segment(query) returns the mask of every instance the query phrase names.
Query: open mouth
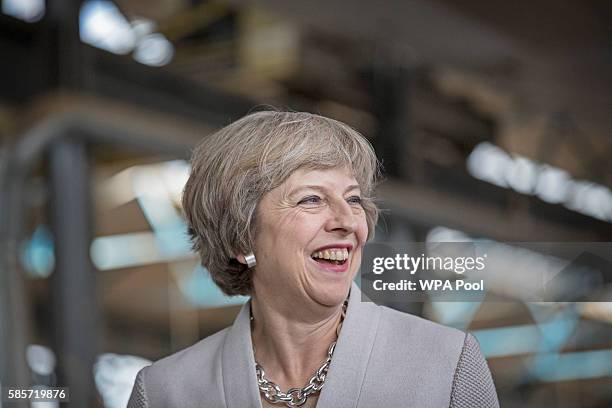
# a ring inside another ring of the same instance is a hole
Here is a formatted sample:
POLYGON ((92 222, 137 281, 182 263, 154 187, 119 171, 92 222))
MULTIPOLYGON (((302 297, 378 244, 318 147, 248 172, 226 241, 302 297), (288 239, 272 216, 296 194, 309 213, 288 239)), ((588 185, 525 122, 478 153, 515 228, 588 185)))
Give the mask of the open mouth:
POLYGON ((323 264, 339 265, 343 265, 347 262, 349 255, 349 250, 346 248, 329 248, 324 250, 316 251, 310 257, 317 262, 323 264))

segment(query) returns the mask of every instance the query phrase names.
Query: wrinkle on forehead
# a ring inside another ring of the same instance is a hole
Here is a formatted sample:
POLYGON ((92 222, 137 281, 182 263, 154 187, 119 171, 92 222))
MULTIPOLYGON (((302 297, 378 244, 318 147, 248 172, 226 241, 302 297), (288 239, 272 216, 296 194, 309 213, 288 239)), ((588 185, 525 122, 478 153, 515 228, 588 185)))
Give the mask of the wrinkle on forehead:
POLYGON ((333 182, 334 180, 335 174, 340 173, 348 180, 347 185, 351 185, 354 184, 359 185, 351 168, 346 166, 340 166, 342 167, 328 168, 317 168, 313 169, 301 168, 297 170, 278 187, 283 188, 288 192, 293 188, 298 188, 302 185, 319 185, 322 187, 326 187, 326 179, 328 182, 331 177, 333 182), (320 173, 314 177, 313 173, 320 173), (330 175, 334 172, 334 176, 330 175))

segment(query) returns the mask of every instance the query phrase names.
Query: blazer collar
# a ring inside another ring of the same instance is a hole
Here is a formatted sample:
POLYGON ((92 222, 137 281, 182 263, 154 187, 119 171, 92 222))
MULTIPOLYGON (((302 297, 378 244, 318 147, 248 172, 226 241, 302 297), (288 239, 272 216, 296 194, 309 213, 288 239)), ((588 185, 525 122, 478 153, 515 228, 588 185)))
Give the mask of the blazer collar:
MULTIPOLYGON (((380 309, 372 304, 362 303, 362 294, 358 286, 353 281, 346 315, 324 386, 317 402, 317 408, 341 408, 356 407, 369 359, 373 346, 380 316, 380 309)), ((262 408, 256 376, 250 329, 250 299, 241 309, 234 323, 230 328, 226 337, 222 353, 222 378, 227 408, 262 408)))
POLYGON ((347 312, 323 389, 317 402, 317 408, 343 408, 356 407, 360 393, 377 332, 380 316, 380 309, 372 303, 362 301, 362 294, 358 286, 353 281, 351 290, 347 312))
POLYGON ((262 408, 257 381, 251 336, 250 311, 250 300, 244 304, 235 320, 233 325, 229 329, 223 346, 222 357, 222 376, 225 400, 228 408, 262 408))

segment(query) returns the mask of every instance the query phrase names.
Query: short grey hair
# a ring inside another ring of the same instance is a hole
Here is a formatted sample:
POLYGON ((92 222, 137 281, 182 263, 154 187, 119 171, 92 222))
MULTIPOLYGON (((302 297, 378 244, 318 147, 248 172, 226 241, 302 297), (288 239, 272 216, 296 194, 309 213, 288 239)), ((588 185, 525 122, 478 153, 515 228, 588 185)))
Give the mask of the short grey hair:
POLYGON ((343 167, 350 168, 360 187, 368 228, 368 239, 372 239, 378 216, 378 209, 373 200, 372 194, 379 175, 379 163, 371 144, 358 132, 342 122, 314 114, 302 112, 263 111, 250 114, 204 138, 193 151, 190 175, 183 192, 182 205, 193 249, 200 254, 202 265, 208 269, 214 281, 226 295, 249 295, 252 289, 252 271, 235 259, 237 253, 247 254, 253 250, 256 210, 263 195, 281 184, 297 169, 323 169, 343 167))

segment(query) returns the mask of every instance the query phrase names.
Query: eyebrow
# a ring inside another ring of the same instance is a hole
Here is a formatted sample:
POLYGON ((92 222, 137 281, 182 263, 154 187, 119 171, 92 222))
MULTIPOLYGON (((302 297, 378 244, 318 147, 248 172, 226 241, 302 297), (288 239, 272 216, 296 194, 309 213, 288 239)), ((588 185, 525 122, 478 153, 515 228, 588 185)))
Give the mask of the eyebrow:
MULTIPOLYGON (((293 190, 288 194, 290 195, 294 195, 303 190, 311 189, 324 192, 326 190, 324 187, 317 185, 306 185, 297 188, 293 190)), ((356 189, 360 189, 360 185, 354 184, 349 186, 345 189, 344 194, 345 194, 350 191, 356 189)))

